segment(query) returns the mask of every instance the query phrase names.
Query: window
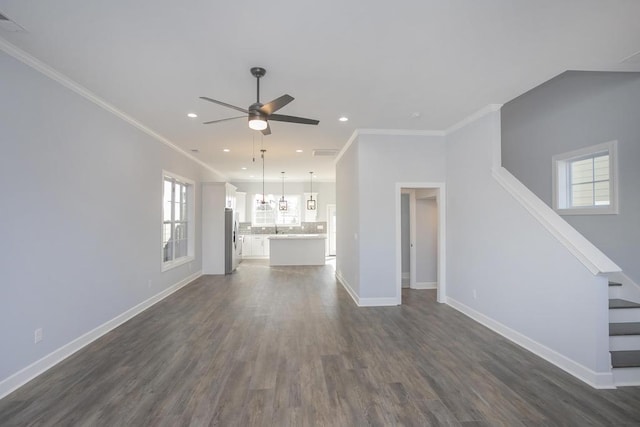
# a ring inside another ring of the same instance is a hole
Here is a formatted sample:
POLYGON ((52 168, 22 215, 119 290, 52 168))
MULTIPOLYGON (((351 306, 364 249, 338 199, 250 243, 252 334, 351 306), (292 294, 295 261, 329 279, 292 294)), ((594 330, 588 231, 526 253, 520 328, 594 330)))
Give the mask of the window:
POLYGON ((617 141, 612 141, 568 153, 553 156, 554 178, 553 188, 554 192, 554 208, 561 214, 618 214, 616 155, 617 141))
POLYGON ((252 226, 267 226, 280 225, 299 226, 301 223, 300 195, 284 195, 287 202, 287 210, 278 210, 278 203, 281 197, 271 194, 264 195, 264 205, 262 202, 262 194, 255 194, 252 213, 252 226))
POLYGON ((162 270, 164 271, 192 260, 194 253, 194 245, 193 238, 194 234, 193 199, 193 182, 167 172, 163 172, 163 202, 162 247, 162 270))

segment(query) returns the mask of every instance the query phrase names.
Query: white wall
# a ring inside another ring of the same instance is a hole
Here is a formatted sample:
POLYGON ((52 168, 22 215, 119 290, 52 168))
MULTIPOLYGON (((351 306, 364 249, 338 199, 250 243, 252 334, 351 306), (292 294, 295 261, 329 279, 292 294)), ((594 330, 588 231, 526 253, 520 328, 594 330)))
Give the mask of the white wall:
POLYGON ((500 140, 500 112, 491 112, 447 136, 447 294, 449 303, 488 324, 594 385, 610 383, 608 343, 607 281, 605 277, 595 276, 581 263, 492 178, 491 171, 495 154, 492 150, 500 140))
POLYGON ((200 182, 221 180, 218 176, 107 111, 4 53, 0 53, 0 120, 1 137, 0 174, 3 185, 0 219, 2 283, 0 289, 0 395, 4 380, 41 358, 200 270, 200 182), (196 181, 196 251, 194 262, 161 273, 161 218, 163 169, 196 181), (44 328, 44 340, 34 345, 34 329, 44 328))
POLYGON ((360 210, 359 205, 360 193, 359 164, 359 145, 355 142, 349 146, 336 163, 336 214, 337 218, 336 225, 336 275, 350 293, 356 299, 360 292, 360 248, 358 239, 360 234, 360 210))
POLYGON ((640 73, 572 72, 565 73, 507 103, 502 109, 502 121, 503 139, 502 143, 503 165, 548 205, 552 206, 552 156, 601 143, 618 140, 619 190, 619 215, 563 215, 564 219, 586 237, 625 271, 635 282, 640 283, 640 264, 638 260, 640 249, 640 194, 638 187, 640 180, 640 121, 637 116, 640 109, 640 73))
POLYGON ((445 177, 444 137, 434 135, 394 135, 371 133, 359 133, 347 151, 338 161, 336 167, 337 208, 339 217, 338 228, 338 273, 344 274, 350 262, 358 262, 359 278, 354 274, 347 279, 362 304, 395 304, 397 300, 396 289, 396 256, 396 206, 394 201, 396 197, 396 183, 407 182, 443 182, 445 177), (340 249, 342 245, 356 256, 345 259, 340 249), (359 254, 353 250, 352 240, 356 240, 359 254))
POLYGON ((416 282, 419 284, 430 284, 437 283, 437 206, 435 198, 423 199, 416 199, 416 240, 415 244, 416 258, 416 282))

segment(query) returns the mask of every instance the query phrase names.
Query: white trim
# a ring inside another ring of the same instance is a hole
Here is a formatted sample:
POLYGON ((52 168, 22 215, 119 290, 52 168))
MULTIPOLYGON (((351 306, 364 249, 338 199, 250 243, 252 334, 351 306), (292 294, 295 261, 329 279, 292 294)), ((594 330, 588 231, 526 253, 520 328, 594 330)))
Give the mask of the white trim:
POLYGON ((26 367, 0 382, 0 399, 6 396, 17 389, 99 338, 147 309, 198 278, 203 274, 199 271, 183 279, 179 282, 173 285, 122 313, 114 318, 75 339, 50 353, 46 356, 26 367))
POLYGON ((619 387, 626 386, 640 386, 640 368, 634 367, 632 368, 616 368, 612 369, 614 381, 614 384, 619 387))
POLYGON ((83 97, 116 116, 179 153, 221 177, 224 181, 227 179, 225 175, 181 148, 171 141, 117 108, 101 98, 83 86, 77 83, 68 77, 10 43, 4 38, 0 37, 0 49, 9 55, 46 76, 70 90, 83 97))
POLYGON ((161 262, 160 271, 165 272, 191 262, 195 260, 195 228, 196 216, 195 212, 196 200, 196 184, 193 180, 163 169, 161 180, 161 205, 160 213, 161 217, 160 240, 162 243, 164 228, 164 189, 165 177, 167 176, 187 185, 187 189, 188 201, 187 205, 188 227, 187 235, 192 237, 188 237, 187 244, 187 256, 183 257, 167 262, 164 261, 164 247, 160 244, 160 260, 161 262))
POLYGON ((338 163, 341 158, 349 148, 359 135, 359 131, 357 128, 352 134, 340 151, 336 156, 334 160, 334 167, 338 163))
POLYGON ((343 287, 351 297, 354 302, 358 307, 359 305, 359 298, 356 293, 339 271, 336 271, 335 276, 338 281, 343 287))
POLYGON ((618 214, 619 210, 618 177, 617 140, 613 140, 607 142, 581 148, 573 151, 552 156, 552 202, 553 208, 559 215, 605 215, 618 214), (564 207, 568 202, 568 194, 569 190, 568 177, 568 163, 583 158, 591 158, 597 155, 606 152, 609 156, 609 161, 610 205, 606 206, 570 207, 564 207))
POLYGON ((396 292, 397 304, 401 305, 402 275, 401 242, 401 198, 402 190, 427 188, 436 189, 436 201, 438 212, 438 218, 437 225, 438 229, 437 262, 437 276, 438 280, 437 293, 437 301, 441 303, 446 302, 446 202, 446 184, 443 182, 401 182, 396 184, 396 269, 395 273, 396 281, 396 292))
POLYGON ((464 127, 486 115, 493 112, 498 111, 502 108, 502 104, 490 104, 488 105, 448 128, 443 132, 445 136, 450 134, 464 127))
POLYGON ((445 136, 445 131, 437 130, 422 130, 400 129, 366 129, 358 129, 359 135, 386 135, 409 136, 445 136))
POLYGON ((561 354, 500 323, 469 307, 451 298, 447 298, 447 304, 474 320, 522 347, 551 363, 591 386, 598 389, 610 389, 615 388, 613 373, 609 372, 596 372, 561 354))
POLYGON ((396 297, 368 298, 360 298, 342 275, 337 271, 336 271, 335 275, 337 280, 343 287, 351 297, 355 304, 359 307, 391 306, 395 306, 398 305, 396 297))
POLYGON ((504 168, 494 168, 492 174, 498 183, 506 190, 539 222, 563 245, 594 274, 603 274, 622 271, 621 269, 601 251, 571 226, 516 178, 504 168))
POLYGON ((370 307, 391 306, 395 306, 399 305, 396 297, 381 297, 379 298, 361 298, 360 297, 358 307, 370 307))
POLYGON ((414 289, 422 290, 433 289, 437 289, 438 282, 416 282, 413 288, 414 289))

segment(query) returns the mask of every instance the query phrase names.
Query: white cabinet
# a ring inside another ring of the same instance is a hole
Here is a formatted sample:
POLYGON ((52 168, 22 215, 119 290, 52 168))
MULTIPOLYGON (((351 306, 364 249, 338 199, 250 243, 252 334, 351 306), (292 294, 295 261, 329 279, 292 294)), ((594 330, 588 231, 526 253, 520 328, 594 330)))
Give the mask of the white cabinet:
POLYGON ((268 237, 271 235, 245 235, 243 243, 243 257, 248 258, 269 258, 269 241, 268 237))

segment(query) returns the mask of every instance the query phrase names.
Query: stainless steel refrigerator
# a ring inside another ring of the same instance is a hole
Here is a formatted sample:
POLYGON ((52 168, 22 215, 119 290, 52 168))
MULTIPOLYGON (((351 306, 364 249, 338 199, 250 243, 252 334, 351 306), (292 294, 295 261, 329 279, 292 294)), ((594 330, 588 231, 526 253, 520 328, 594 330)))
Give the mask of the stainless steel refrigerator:
POLYGON ((241 258, 242 243, 238 234, 238 222, 235 214, 231 208, 225 208, 225 274, 231 274, 237 267, 241 258))

